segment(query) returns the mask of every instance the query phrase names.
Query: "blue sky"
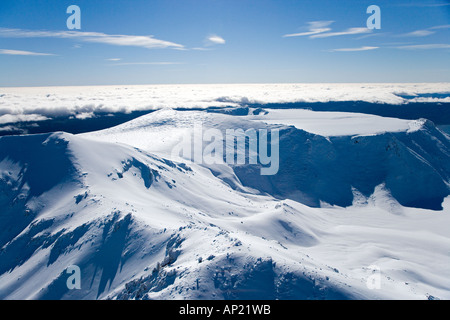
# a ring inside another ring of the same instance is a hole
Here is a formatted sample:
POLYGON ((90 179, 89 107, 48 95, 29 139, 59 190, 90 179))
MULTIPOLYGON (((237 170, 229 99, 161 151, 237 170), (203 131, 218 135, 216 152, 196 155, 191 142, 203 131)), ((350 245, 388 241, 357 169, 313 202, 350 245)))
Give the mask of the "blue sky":
POLYGON ((367 82, 450 82, 450 1, 438 0, 397 1, 359 0, 328 1, 298 0, 69 0, 32 1, 28 0, 1 0, 0 8, 0 86, 99 85, 204 83, 367 82), (365 24, 370 15, 365 12, 370 5, 378 5, 381 9, 381 30, 368 30, 365 24), (66 22, 70 15, 65 12, 71 4, 81 8, 81 30, 68 30, 66 22))

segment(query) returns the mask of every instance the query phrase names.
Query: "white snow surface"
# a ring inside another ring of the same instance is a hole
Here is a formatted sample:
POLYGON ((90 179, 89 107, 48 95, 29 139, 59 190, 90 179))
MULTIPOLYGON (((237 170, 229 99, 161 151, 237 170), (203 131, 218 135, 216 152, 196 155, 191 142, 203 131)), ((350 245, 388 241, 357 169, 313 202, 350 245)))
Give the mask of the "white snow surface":
POLYGON ((89 88, 47 88, 48 98, 42 88, 0 88, 0 110, 8 108, 19 114, 47 115, 81 108, 88 113, 98 108, 132 111, 150 108, 163 109, 110 129, 77 135, 62 133, 0 137, 0 284, 0 299, 425 299, 450 299, 450 138, 425 119, 411 121, 360 114, 298 110, 269 110, 258 115, 237 116, 199 111, 174 111, 174 107, 190 108, 244 104, 248 102, 331 101, 360 100, 374 102, 405 103, 399 96, 450 91, 448 84, 360 85, 332 85, 291 85, 142 86, 89 88), (172 154, 173 149, 184 136, 191 135, 196 121, 208 129, 280 129, 280 172, 274 177, 263 177, 250 165, 204 165, 172 154), (66 269, 72 265, 80 266, 81 290, 68 290, 66 269), (367 286, 379 275, 379 289, 367 286))
POLYGON ((294 109, 282 109, 280 110, 267 110, 268 114, 254 116, 254 115, 246 117, 249 119, 260 121, 270 124, 282 124, 292 126, 322 136, 341 136, 364 135, 370 135, 379 134, 387 132, 399 132, 404 131, 415 125, 413 121, 382 117, 372 115, 340 112, 315 112, 310 110, 294 109))

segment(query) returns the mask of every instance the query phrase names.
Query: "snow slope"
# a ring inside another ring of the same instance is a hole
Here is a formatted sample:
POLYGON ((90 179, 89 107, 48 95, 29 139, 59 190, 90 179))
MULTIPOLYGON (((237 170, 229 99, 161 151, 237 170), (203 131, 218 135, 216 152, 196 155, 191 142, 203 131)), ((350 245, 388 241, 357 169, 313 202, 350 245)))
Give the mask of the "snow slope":
POLYGON ((379 124, 364 132, 356 126, 343 134, 339 121, 347 121, 351 115, 324 120, 336 124, 337 131, 324 136, 302 127, 305 123, 277 113, 241 117, 207 112, 162 110, 111 129, 77 136, 62 133, 0 137, 0 227, 3 231, 0 237, 0 299, 344 299, 450 299, 449 249, 450 245, 449 150, 450 140, 428 121, 403 121, 375 119, 379 124), (277 175, 265 178, 259 175, 258 166, 244 165, 202 165, 171 155, 171 150, 181 137, 191 133, 193 121, 201 121, 206 128, 276 128, 280 130, 280 170, 277 175), (68 290, 66 268, 75 264, 81 268, 81 290, 68 290), (366 285, 376 270, 380 270, 380 288, 372 290, 366 285))
POLYGON ((378 185, 384 182, 397 201, 406 206, 434 209, 441 209, 441 203, 449 194, 450 162, 450 143, 449 138, 428 121, 409 121, 366 115, 366 116, 344 113, 325 113, 302 110, 271 110, 265 115, 236 117, 228 115, 196 111, 182 112, 166 109, 145 116, 113 128, 83 135, 98 140, 128 144, 164 157, 172 157, 172 151, 182 138, 187 135, 193 136, 194 122, 202 123, 204 130, 213 128, 225 133, 226 129, 280 129, 280 168, 275 176, 260 176, 260 165, 229 165, 204 165, 220 175, 235 188, 239 188, 239 184, 279 198, 289 198, 311 206, 320 206, 321 201, 332 205, 347 206, 352 205, 354 188, 366 196, 370 196, 378 185), (317 123, 317 127, 310 129, 312 123, 317 123), (304 115, 315 114, 308 119, 304 115), (327 136, 322 135, 325 130, 327 136))

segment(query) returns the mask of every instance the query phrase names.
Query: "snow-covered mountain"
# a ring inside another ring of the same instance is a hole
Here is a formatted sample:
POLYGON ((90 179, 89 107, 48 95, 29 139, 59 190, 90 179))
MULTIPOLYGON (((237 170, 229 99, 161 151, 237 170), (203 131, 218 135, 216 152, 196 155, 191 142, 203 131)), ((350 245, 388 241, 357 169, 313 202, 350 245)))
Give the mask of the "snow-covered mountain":
POLYGON ((442 209, 441 204, 444 198, 449 195, 450 167, 450 145, 448 137, 427 120, 409 121, 366 115, 359 115, 347 113, 323 113, 304 110, 272 110, 254 115, 235 117, 228 115, 195 111, 181 112, 170 110, 161 110, 114 128, 84 135, 98 140, 120 142, 166 157, 174 156, 171 153, 182 136, 194 136, 194 122, 201 122, 204 130, 214 128, 224 133, 230 129, 255 129, 280 130, 279 146, 280 168, 276 175, 265 176, 260 174, 260 166, 256 165, 232 165, 231 175, 228 166, 205 165, 235 188, 239 188, 240 184, 279 198, 289 198, 311 206, 320 206, 321 202, 341 206, 351 206, 353 199, 353 194, 355 190, 368 197, 372 194, 377 186, 384 183, 398 202, 405 206, 435 209, 442 209))
POLYGON ((450 139, 427 120, 411 121, 345 113, 322 113, 303 110, 252 110, 239 116, 227 113, 196 111, 177 111, 165 109, 107 130, 79 135, 59 133, 0 138, 0 262, 0 299, 265 299, 403 299, 450 298, 449 246, 450 198, 450 139), (173 149, 183 137, 193 134, 195 122, 200 122, 205 129, 256 129, 279 130, 280 168, 275 176, 260 175, 260 165, 199 164, 173 155, 173 149), (67 267, 78 265, 81 271, 81 290, 67 288, 67 267), (380 288, 373 289, 368 283, 374 274, 380 278, 380 288))

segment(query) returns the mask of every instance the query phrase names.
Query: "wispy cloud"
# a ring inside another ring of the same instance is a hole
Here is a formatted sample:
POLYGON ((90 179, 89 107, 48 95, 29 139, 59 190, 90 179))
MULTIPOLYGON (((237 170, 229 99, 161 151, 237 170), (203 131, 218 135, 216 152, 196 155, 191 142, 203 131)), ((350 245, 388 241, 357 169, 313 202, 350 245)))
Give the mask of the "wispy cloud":
POLYGON ((120 58, 110 58, 105 60, 109 61, 119 61, 122 59, 120 58))
POLYGON ((352 48, 346 48, 334 49, 328 50, 331 52, 351 52, 366 51, 378 49, 380 47, 366 46, 362 46, 364 47, 352 48))
POLYGON ((17 50, 1 49, 0 50, 0 54, 6 55, 10 55, 29 56, 54 56, 54 54, 46 53, 42 53, 26 51, 17 50))
POLYGON ((350 28, 344 31, 336 32, 332 32, 322 33, 310 36, 310 38, 323 38, 339 36, 354 35, 359 34, 363 34, 372 32, 373 31, 365 27, 359 27, 357 28, 350 28))
POLYGON ((120 63, 110 64, 113 66, 119 66, 136 65, 179 65, 184 63, 176 62, 123 62, 125 63, 120 63))
POLYGON ((201 51, 208 51, 212 50, 211 48, 199 47, 195 47, 190 50, 201 51))
POLYGON ((405 3, 403 4, 398 4, 395 6, 406 7, 437 7, 450 6, 450 3, 405 3))
POLYGON ((365 27, 350 28, 343 31, 335 32, 329 32, 333 30, 327 26, 331 25, 335 21, 311 21, 313 22, 308 22, 309 26, 308 27, 308 31, 306 32, 287 34, 283 35, 283 37, 296 37, 307 36, 311 39, 318 38, 324 38, 349 35, 364 34, 370 33, 373 31, 365 27))
POLYGON ((423 50, 442 49, 450 49, 450 44, 422 44, 418 45, 413 45, 399 46, 395 47, 398 49, 413 50, 423 50))
POLYGON ((223 38, 217 35, 211 35, 206 38, 208 44, 225 44, 226 42, 223 38))
POLYGON ((295 33, 283 35, 283 37, 293 37, 310 36, 330 31, 332 29, 327 27, 332 24, 335 21, 311 21, 313 22, 308 22, 309 26, 307 32, 295 33))
POLYGON ((441 25, 428 28, 432 30, 443 29, 450 29, 450 24, 446 25, 441 25))
POLYGON ((434 26, 426 29, 418 30, 404 34, 403 34, 399 36, 416 37, 423 37, 431 35, 436 33, 436 30, 449 29, 450 27, 450 25, 437 25, 439 26, 434 26))
POLYGON ((355 38, 355 40, 360 40, 369 38, 382 37, 386 37, 390 35, 392 33, 388 32, 378 32, 376 33, 364 34, 355 38))
POLYGON ((415 43, 413 42, 385 42, 381 43, 381 45, 386 46, 392 47, 393 46, 402 46, 411 45, 415 43))
POLYGON ((414 37, 422 37, 431 35, 435 33, 436 32, 428 30, 424 29, 426 30, 417 30, 403 35, 403 36, 414 37))
POLYGON ((66 31, 39 31, 16 29, 0 28, 0 37, 15 38, 51 38, 74 39, 81 41, 106 44, 120 46, 130 46, 141 47, 150 49, 163 48, 184 49, 183 45, 168 41, 157 39, 152 36, 120 35, 109 35, 104 33, 94 32, 66 31))

